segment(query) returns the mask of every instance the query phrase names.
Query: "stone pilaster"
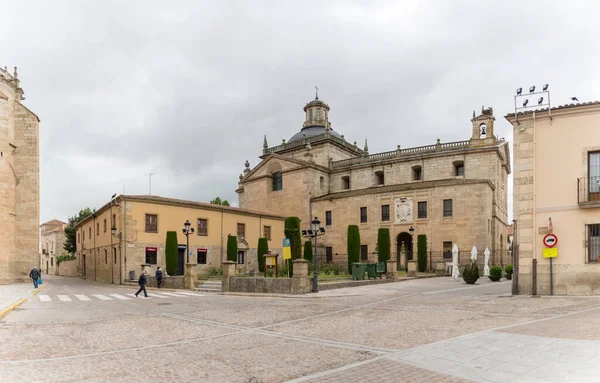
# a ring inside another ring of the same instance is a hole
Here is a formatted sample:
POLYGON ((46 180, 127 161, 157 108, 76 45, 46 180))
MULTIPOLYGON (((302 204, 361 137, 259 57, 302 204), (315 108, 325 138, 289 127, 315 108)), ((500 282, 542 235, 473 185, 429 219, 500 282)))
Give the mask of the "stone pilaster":
POLYGON ((417 275, 417 262, 412 260, 410 261, 408 261, 408 267, 407 276, 412 277, 416 277, 417 275))
POLYGON ((184 279, 185 287, 186 289, 193 290, 196 286, 198 280, 197 269, 197 264, 195 263, 187 263, 185 266, 185 275, 184 279))
POLYGON ((236 275, 236 263, 232 261, 225 261, 227 262, 223 262, 222 267, 223 271, 222 282, 222 292, 229 292, 230 290, 230 279, 236 275))
POLYGON ((308 275, 308 261, 303 259, 298 259, 293 261, 293 267, 294 273, 292 277, 292 294, 303 294, 307 293, 311 291, 311 281, 308 275))
POLYGON ((386 263, 386 279, 393 280, 397 280, 398 278, 397 266, 397 262, 394 260, 388 260, 386 263))

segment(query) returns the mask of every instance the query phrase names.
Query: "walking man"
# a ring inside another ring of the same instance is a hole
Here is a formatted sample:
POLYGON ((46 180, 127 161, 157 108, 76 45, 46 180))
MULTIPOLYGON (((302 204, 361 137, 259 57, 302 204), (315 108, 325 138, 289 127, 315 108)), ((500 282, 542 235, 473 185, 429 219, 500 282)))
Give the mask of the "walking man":
POLYGON ((157 284, 157 288, 160 288, 162 282, 162 278, 163 276, 162 271, 160 267, 161 266, 158 266, 155 275, 156 282, 157 284))
POLYGON ((146 273, 148 273, 144 270, 142 274, 140 276, 138 280, 138 285, 139 283, 140 288, 135 295, 137 297, 139 293, 143 291, 145 297, 148 297, 145 286, 147 282, 146 273))
POLYGON ((38 279, 40 278, 41 274, 41 272, 36 268, 38 267, 34 267, 30 272, 29 276, 32 278, 34 287, 36 290, 38 287, 38 279))

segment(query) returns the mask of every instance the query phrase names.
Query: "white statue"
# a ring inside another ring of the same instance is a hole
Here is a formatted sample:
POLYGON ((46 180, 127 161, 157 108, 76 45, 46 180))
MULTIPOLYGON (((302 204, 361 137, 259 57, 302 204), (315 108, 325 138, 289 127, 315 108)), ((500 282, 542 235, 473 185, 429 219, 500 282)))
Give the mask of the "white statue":
POLYGON ((490 275, 489 272, 490 271, 489 266, 489 257, 490 253, 489 248, 486 247, 485 252, 484 250, 485 259, 484 257, 485 262, 484 267, 484 276, 487 277, 490 275))
POLYGON ((452 279, 456 281, 457 281, 460 275, 459 269, 458 266, 459 252, 457 244, 454 244, 452 251, 452 261, 453 259, 452 266, 453 264, 452 271, 452 279))
POLYGON ((476 246, 473 246, 471 253, 471 260, 475 262, 477 261, 477 250, 476 246))

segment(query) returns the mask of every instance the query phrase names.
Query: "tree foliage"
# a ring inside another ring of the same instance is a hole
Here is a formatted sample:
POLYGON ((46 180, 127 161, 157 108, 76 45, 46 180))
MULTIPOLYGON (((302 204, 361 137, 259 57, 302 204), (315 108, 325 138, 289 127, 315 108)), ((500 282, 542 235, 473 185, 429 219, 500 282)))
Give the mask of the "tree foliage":
POLYGON ((310 241, 305 241, 304 246, 304 259, 312 263, 313 261, 313 253, 312 242, 310 241))
POLYGON ((418 257, 417 262, 418 272, 425 272, 427 268, 427 240, 426 235, 418 235, 417 245, 418 257))
POLYGON ((301 220, 297 217, 289 217, 285 219, 284 227, 284 231, 285 237, 290 239, 291 260, 289 260, 290 266, 289 264, 290 276, 294 275, 293 274, 293 260, 300 259, 301 257, 301 249, 302 251, 300 226, 301 220))
POLYGON ((348 272, 351 273, 352 271, 352 263, 360 261, 360 236, 359 227, 356 225, 349 225, 347 235, 347 245, 348 267, 348 272))
POLYGON ((391 244, 389 228, 380 228, 378 231, 378 240, 377 244, 378 248, 378 262, 385 262, 390 259, 391 249, 391 244))
POLYGON ((257 253, 257 257, 259 266, 259 270, 260 272, 264 272, 264 255, 268 253, 268 242, 267 238, 259 238, 258 242, 257 253))
POLYGON ((221 200, 221 198, 219 197, 217 197, 209 202, 212 204, 213 204, 225 206, 230 206, 230 203, 226 200, 221 200))
POLYGON ((75 226, 76 228, 77 224, 89 216, 95 213, 95 209, 91 209, 89 208, 82 209, 74 216, 68 218, 68 224, 64 229, 66 240, 64 246, 64 250, 71 254, 74 254, 76 250, 76 243, 77 236, 75 226))
POLYGON ((166 270, 168 275, 177 275, 178 257, 178 245, 177 232, 173 231, 168 231, 166 234, 165 252, 165 256, 166 270))
POLYGON ((237 237, 235 236, 228 236, 227 245, 227 259, 228 261, 232 261, 237 263, 237 254, 238 250, 237 245, 237 237))

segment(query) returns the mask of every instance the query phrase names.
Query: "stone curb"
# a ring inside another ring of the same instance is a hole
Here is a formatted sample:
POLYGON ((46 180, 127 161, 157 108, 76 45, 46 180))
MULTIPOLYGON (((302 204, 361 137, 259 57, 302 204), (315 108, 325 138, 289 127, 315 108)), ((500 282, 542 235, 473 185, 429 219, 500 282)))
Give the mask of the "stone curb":
POLYGON ((0 312, 0 320, 5 316, 35 295, 48 286, 48 284, 44 284, 43 286, 36 289, 28 296, 26 298, 22 298, 18 300, 17 301, 0 312))

